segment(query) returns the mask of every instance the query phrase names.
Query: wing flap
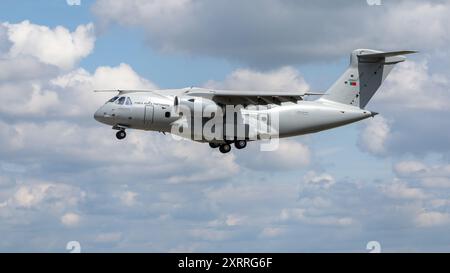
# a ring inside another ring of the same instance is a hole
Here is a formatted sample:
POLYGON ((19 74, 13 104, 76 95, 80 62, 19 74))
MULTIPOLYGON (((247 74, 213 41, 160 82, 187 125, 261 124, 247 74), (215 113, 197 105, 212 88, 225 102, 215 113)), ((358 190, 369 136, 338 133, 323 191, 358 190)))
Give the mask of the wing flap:
POLYGON ((280 104, 283 102, 296 102, 303 99, 305 96, 312 95, 323 95, 323 93, 313 93, 293 91, 243 91, 221 90, 215 90, 199 88, 195 88, 187 92, 186 95, 198 97, 204 97, 215 101, 222 104, 236 105, 241 104, 259 104, 263 105, 270 104, 280 104))

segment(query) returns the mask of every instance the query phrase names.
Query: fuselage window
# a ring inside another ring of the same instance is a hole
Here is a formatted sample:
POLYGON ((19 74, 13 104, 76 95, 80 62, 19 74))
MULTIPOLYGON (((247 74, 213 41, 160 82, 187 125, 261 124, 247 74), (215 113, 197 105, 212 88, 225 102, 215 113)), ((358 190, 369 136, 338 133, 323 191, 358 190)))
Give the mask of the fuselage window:
POLYGON ((128 96, 126 100, 126 105, 132 105, 132 104, 131 100, 128 96))
POLYGON ((107 102, 115 102, 113 101, 117 100, 118 96, 116 96, 112 98, 107 102))
POLYGON ((116 104, 123 105, 126 99, 126 97, 120 97, 116 102, 116 104))

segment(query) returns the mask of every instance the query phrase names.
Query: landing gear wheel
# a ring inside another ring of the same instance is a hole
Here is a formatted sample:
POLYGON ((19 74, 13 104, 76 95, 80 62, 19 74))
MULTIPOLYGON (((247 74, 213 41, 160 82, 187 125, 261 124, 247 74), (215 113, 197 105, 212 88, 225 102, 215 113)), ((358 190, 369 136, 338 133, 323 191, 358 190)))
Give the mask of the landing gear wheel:
POLYGON ((219 147, 221 145, 217 143, 213 143, 211 142, 210 141, 209 146, 214 149, 219 147))
POLYGON ((126 136, 126 132, 123 130, 121 130, 117 132, 116 135, 117 139, 121 140, 125 138, 126 136))
POLYGON ((221 153, 225 153, 223 154, 230 152, 231 150, 231 146, 228 144, 224 144, 220 145, 219 149, 221 153))
POLYGON ((242 149, 246 147, 247 145, 247 141, 245 140, 237 140, 234 144, 237 149, 242 149))

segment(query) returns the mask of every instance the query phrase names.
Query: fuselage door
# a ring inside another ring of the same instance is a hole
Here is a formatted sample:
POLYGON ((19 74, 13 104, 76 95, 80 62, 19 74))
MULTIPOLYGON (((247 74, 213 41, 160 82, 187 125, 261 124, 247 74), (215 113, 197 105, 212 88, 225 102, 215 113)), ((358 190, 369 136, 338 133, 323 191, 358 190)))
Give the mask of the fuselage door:
POLYGON ((153 122, 154 110, 154 106, 151 104, 146 104, 145 107, 145 124, 147 128, 150 127, 153 122))

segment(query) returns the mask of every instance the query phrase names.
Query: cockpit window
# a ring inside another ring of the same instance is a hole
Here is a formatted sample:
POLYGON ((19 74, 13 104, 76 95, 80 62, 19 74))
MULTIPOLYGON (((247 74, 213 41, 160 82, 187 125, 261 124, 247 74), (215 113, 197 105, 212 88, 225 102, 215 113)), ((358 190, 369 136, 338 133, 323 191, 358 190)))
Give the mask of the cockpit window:
POLYGON ((107 102, 115 102, 113 101, 117 100, 118 96, 116 96, 112 98, 107 102))
POLYGON ((126 97, 120 97, 116 102, 116 104, 123 105, 126 99, 126 97))
POLYGON ((131 100, 128 96, 126 100, 126 105, 132 105, 132 104, 131 100))

